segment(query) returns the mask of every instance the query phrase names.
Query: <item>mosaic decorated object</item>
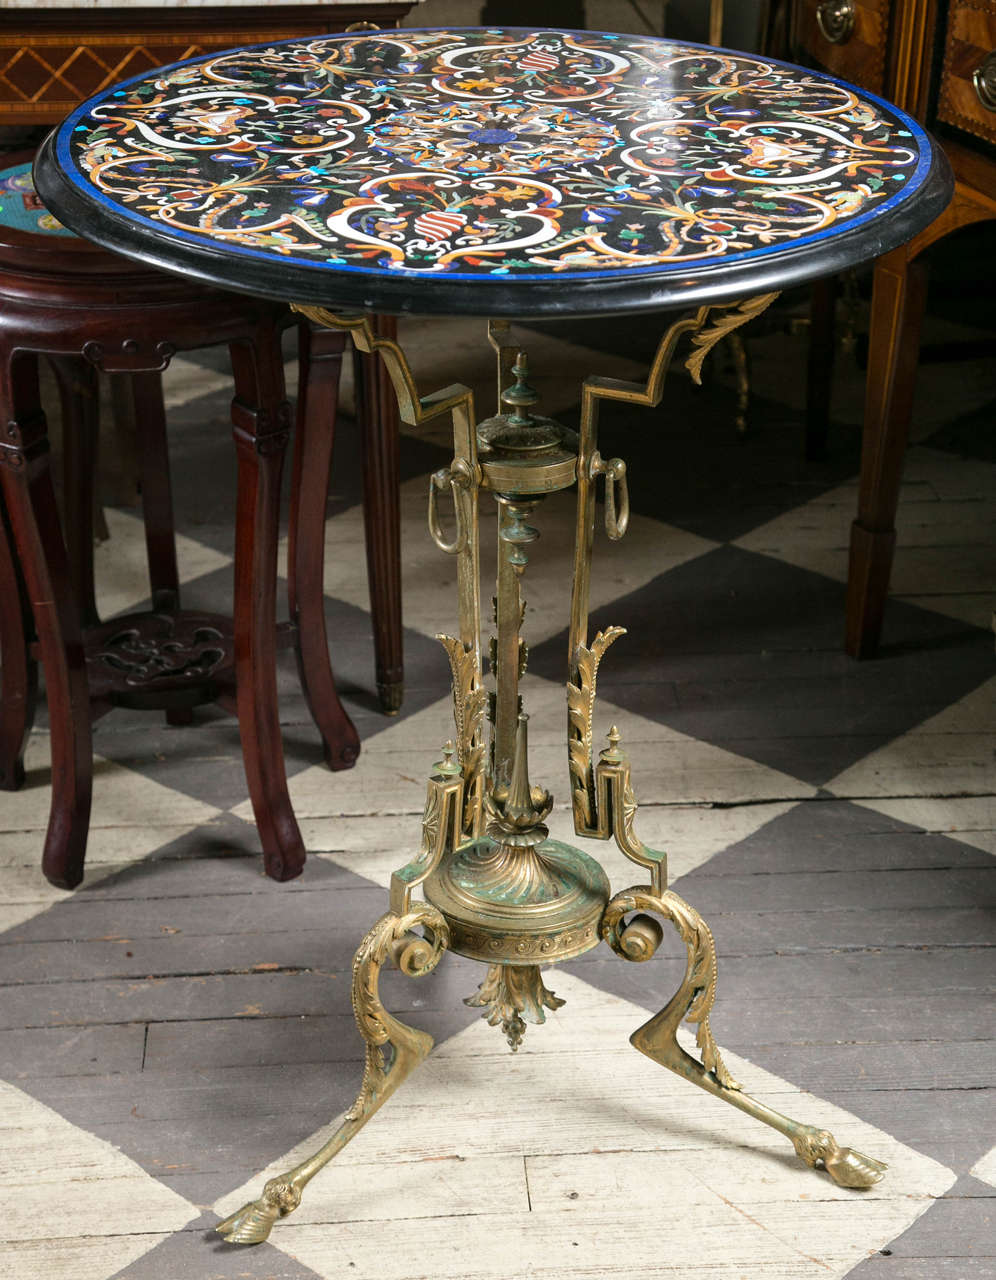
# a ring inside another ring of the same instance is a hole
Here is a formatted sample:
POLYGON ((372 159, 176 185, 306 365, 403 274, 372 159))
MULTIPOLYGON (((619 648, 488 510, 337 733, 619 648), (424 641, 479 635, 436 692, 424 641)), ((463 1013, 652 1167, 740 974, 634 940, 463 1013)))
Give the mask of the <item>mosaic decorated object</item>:
POLYGON ((36 193, 32 179, 30 163, 24 162, 0 170, 0 227, 8 227, 27 233, 70 237, 74 234, 63 226, 46 208, 36 193))
POLYGON ((373 274, 402 273, 462 279, 599 278, 739 259, 805 243, 855 227, 908 197, 928 175, 930 144, 909 117, 845 85, 783 64, 655 39, 541 30, 432 30, 325 37, 235 51, 148 74, 84 104, 59 134, 59 163, 74 185, 113 211, 193 243, 223 245, 231 253, 373 274))

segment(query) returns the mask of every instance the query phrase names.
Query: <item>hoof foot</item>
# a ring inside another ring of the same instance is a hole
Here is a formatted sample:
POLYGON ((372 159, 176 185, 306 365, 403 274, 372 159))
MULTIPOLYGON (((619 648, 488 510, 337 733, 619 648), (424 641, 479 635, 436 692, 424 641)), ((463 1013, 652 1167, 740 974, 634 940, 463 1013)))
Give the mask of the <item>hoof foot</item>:
POLYGON ((299 1205, 301 1197, 300 1192, 290 1184, 273 1179, 265 1185, 263 1195, 257 1200, 249 1203, 217 1225, 214 1230, 230 1244, 256 1244, 264 1242, 268 1238, 274 1223, 294 1210, 299 1205))
POLYGON ((882 1162, 849 1148, 843 1148, 824 1158, 824 1167, 833 1180, 840 1186, 852 1188, 867 1188, 880 1181, 888 1167, 882 1162))
POLYGON ((812 1168, 821 1163, 834 1182, 843 1187, 856 1188, 867 1188, 880 1181, 887 1169, 887 1164, 849 1148, 840 1148, 830 1132, 802 1125, 793 1139, 797 1154, 812 1168))

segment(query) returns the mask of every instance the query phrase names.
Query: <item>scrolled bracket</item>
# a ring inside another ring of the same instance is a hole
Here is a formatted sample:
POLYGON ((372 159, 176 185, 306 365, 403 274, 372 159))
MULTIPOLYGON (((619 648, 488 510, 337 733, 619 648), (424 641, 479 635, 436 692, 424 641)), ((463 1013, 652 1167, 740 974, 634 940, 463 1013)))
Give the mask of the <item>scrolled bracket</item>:
POLYGON ((456 754, 463 783, 461 829, 463 838, 472 839, 481 835, 484 819, 483 802, 485 779, 484 723, 487 706, 487 692, 482 683, 479 653, 455 637, 437 633, 437 638, 446 650, 451 669, 454 719, 457 733, 456 754))
POLYGON ((573 679, 567 682, 568 714, 568 759, 572 785, 572 803, 575 831, 580 835, 603 840, 613 838, 622 853, 632 861, 650 871, 655 892, 663 893, 667 886, 667 853, 647 847, 634 831, 638 805, 632 785, 630 760, 621 746, 621 736, 615 725, 610 728, 607 746, 601 750, 597 764, 593 761, 593 721, 598 669, 605 651, 626 629, 619 627, 610 627, 597 634, 590 648, 580 644, 574 654, 573 679))
POLYGON ((265 1184, 262 1194, 217 1225, 215 1230, 231 1243, 254 1244, 267 1240, 274 1223, 298 1207, 305 1185, 338 1154, 428 1054, 434 1044, 431 1036, 401 1022, 385 1010, 379 994, 379 975, 384 964, 397 960, 406 974, 416 978, 433 971, 449 944, 449 928, 440 913, 428 903, 415 903, 404 913, 386 912, 367 933, 354 956, 352 974, 352 1003, 357 1025, 366 1045, 363 1079, 358 1095, 331 1138, 315 1154, 265 1184))
POLYGON ((631 961, 646 960, 656 949, 656 935, 648 929, 649 912, 672 922, 688 950, 685 977, 671 1002, 630 1036, 631 1044, 649 1058, 788 1137, 799 1157, 812 1169, 821 1166, 838 1185, 850 1188, 867 1188, 882 1179, 887 1166, 879 1160, 840 1146, 829 1131, 793 1120, 747 1094, 728 1071, 708 1023, 716 996, 717 968, 715 944, 709 927, 695 909, 673 892, 657 893, 649 886, 637 886, 615 895, 608 903, 601 922, 602 937, 617 954, 631 961), (702 1060, 687 1052, 677 1041, 677 1030, 684 1020, 697 1026, 696 1041, 702 1060))
POLYGON ((376 335, 371 315, 341 315, 322 307, 294 303, 291 309, 324 327, 347 331, 360 351, 380 357, 392 382, 402 420, 408 424, 418 426, 444 413, 465 410, 473 420, 473 392, 465 386, 456 384, 426 396, 420 396, 413 373, 403 350, 396 341, 376 335))
MULTIPOLYGON (((589 602, 595 519, 595 487, 598 476, 606 476, 606 528, 611 539, 623 536, 629 517, 629 501, 622 459, 603 460, 598 451, 598 422, 602 401, 613 401, 653 408, 661 403, 666 377, 679 343, 690 334, 694 349, 685 364, 697 382, 705 356, 717 342, 763 311, 778 295, 774 292, 728 305, 704 305, 672 322, 662 335, 643 383, 598 376, 588 377, 583 384, 576 472, 578 493, 574 553, 573 580, 568 645, 569 756, 574 795, 575 826, 579 834, 605 834, 604 823, 594 822, 596 798, 590 747, 590 717, 580 731, 574 726, 586 698, 582 663, 598 644, 588 648, 589 602)), ((491 341, 499 356, 499 381, 507 358, 507 328, 494 328, 491 341)))
MULTIPOLYGON (((365 315, 342 315, 321 307, 293 303, 292 309, 318 325, 348 332, 358 350, 379 356, 394 388, 401 419, 407 424, 419 426, 447 412, 453 419, 454 461, 432 478, 429 497, 429 529, 435 544, 444 552, 458 557, 457 571, 459 607, 459 646, 467 658, 460 663, 469 671, 468 690, 481 686, 480 591, 478 503, 481 475, 477 454, 473 391, 459 383, 427 396, 420 396, 407 358, 399 343, 376 334, 372 317, 365 315), (447 538, 440 521, 438 495, 449 487, 454 504, 456 528, 452 539, 447 538)), ((462 743, 460 760, 464 766, 466 806, 476 815, 468 821, 479 831, 481 820, 481 785, 470 785, 462 743)))
POLYGON ((496 374, 496 414, 502 413, 502 394, 512 381, 512 371, 520 350, 519 346, 511 339, 511 323, 506 319, 490 318, 488 322, 487 333, 489 343, 497 355, 496 374))
POLYGON ((598 668, 605 652, 616 639, 625 634, 625 628, 612 626, 598 633, 590 646, 579 644, 572 655, 572 678, 567 683, 568 721, 568 760, 572 786, 572 801, 576 833, 603 839, 608 838, 609 828, 599 822, 593 758, 593 720, 598 668))
POLYGON ((667 853, 647 847, 635 832, 635 822, 638 806, 631 780, 631 768, 628 756, 621 746, 621 735, 616 727, 612 726, 608 735, 608 745, 601 751, 595 771, 596 794, 600 819, 612 836, 621 852, 631 861, 651 871, 654 893, 663 894, 667 887, 667 853))
MULTIPOLYGON (((680 1053, 700 1072, 708 1073, 725 1090, 739 1091, 740 1087, 726 1068, 709 1026, 709 1016, 715 999, 717 975, 716 951, 711 931, 698 912, 671 890, 658 894, 651 886, 638 886, 615 895, 608 904, 601 923, 602 937, 617 954, 629 960, 649 959, 644 946, 635 946, 630 931, 643 917, 628 923, 626 918, 638 912, 650 912, 662 917, 674 925, 687 949, 687 965, 684 979, 674 998, 652 1022, 658 1027, 655 1046, 667 1038, 669 1054, 680 1053), (679 1047, 676 1037, 678 1026, 685 1020, 697 1025, 696 1041, 702 1056, 701 1064, 679 1047)), ((650 1022, 637 1035, 650 1027, 650 1022)), ((663 1065, 674 1066, 670 1060, 663 1065)))

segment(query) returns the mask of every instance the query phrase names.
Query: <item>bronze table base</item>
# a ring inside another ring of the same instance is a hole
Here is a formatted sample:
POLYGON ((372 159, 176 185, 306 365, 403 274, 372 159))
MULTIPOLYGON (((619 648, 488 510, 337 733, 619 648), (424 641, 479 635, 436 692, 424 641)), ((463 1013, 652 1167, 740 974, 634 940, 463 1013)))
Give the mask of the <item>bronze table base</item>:
POLYGON ((831 1133, 787 1118, 744 1093, 723 1062, 708 1022, 716 994, 717 961, 712 933, 697 911, 667 887, 666 855, 643 845, 633 828, 637 809, 628 760, 615 727, 595 761, 592 728, 598 663, 623 628, 609 627, 588 643, 589 588, 598 478, 605 477, 605 524, 610 539, 622 538, 629 520, 625 466, 621 459, 603 460, 597 449, 598 410, 602 399, 656 406, 678 341, 688 333, 694 348, 686 363, 696 380, 709 348, 773 301, 770 293, 730 306, 702 306, 667 328, 644 385, 590 376, 583 385, 580 434, 530 412, 537 397, 528 385, 525 355, 511 342, 508 322, 491 322, 488 337, 498 357, 499 413, 476 425, 472 393, 459 384, 421 398, 402 350, 394 342, 376 335, 369 318, 337 315, 316 307, 297 308, 319 323, 350 331, 359 349, 380 355, 395 388, 403 421, 415 426, 448 411, 454 427, 454 461, 430 480, 429 527, 437 546, 458 559, 459 637, 439 635, 451 663, 456 733, 429 778, 419 852, 392 877, 389 909, 363 938, 353 961, 352 1002, 367 1054, 361 1089, 334 1136, 308 1160, 266 1183, 261 1196, 219 1224, 217 1230, 232 1243, 259 1243, 267 1238, 275 1221, 297 1208, 305 1185, 344 1147, 432 1049, 432 1037, 395 1019, 381 1004, 377 982, 385 962, 416 978, 433 970, 447 949, 490 966, 477 992, 467 999, 518 1048, 526 1028, 563 1004, 544 984, 540 968, 581 955, 603 940, 622 958, 638 962, 650 960, 664 936, 658 917, 673 924, 688 950, 685 977, 670 1003, 630 1036, 635 1047, 657 1062, 783 1133, 807 1166, 822 1166, 837 1184, 866 1188, 884 1176, 883 1163, 837 1144, 831 1133), (612 895, 600 865, 582 851, 547 837, 551 794, 529 783, 526 720, 517 686, 526 666, 521 586, 529 545, 539 534, 527 521, 544 495, 576 484, 578 491, 567 686, 568 752, 575 829, 580 836, 614 840, 625 856, 648 872, 650 881, 612 895), (486 687, 481 638, 478 499, 489 491, 498 504, 498 573, 488 663, 493 688, 486 687), (676 1032, 683 1020, 695 1025, 699 1059, 682 1049, 676 1032), (443 532, 438 498, 448 490, 452 498, 454 533, 443 532), (422 885, 426 901, 412 899, 422 885))

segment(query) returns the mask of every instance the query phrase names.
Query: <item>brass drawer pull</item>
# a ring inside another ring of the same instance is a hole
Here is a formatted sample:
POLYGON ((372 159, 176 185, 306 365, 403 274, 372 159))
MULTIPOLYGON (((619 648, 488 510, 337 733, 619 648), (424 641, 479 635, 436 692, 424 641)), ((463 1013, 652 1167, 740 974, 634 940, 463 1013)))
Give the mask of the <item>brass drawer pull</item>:
POLYGON ((975 71, 973 75, 973 84, 978 98, 983 107, 991 111, 996 111, 996 51, 989 54, 975 71))
POLYGON ((817 23, 821 33, 830 43, 843 44, 849 39, 853 31, 855 18, 855 9, 853 0, 822 0, 816 10, 817 23))

